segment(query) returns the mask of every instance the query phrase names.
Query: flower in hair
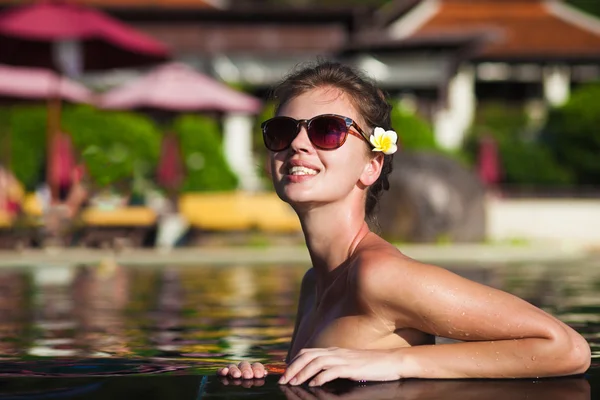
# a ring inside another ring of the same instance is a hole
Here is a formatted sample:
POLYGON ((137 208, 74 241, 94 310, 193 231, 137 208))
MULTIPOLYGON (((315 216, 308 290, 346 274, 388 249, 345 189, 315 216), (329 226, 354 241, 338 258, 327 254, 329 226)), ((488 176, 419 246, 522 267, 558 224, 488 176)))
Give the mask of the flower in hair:
POLYGON ((374 146, 373 151, 380 151, 387 155, 394 154, 397 150, 397 133, 392 130, 387 130, 387 131, 380 127, 374 128, 374 133, 370 137, 370 143, 374 146))

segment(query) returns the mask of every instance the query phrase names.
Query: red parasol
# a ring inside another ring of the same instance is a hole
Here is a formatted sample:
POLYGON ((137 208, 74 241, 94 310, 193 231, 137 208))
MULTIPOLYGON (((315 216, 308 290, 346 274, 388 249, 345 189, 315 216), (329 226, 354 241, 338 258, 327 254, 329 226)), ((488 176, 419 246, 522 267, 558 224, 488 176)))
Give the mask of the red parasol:
POLYGON ((41 3, 12 8, 0 15, 0 63, 29 66, 48 67, 58 70, 70 76, 76 75, 82 70, 104 70, 114 68, 139 66, 164 61, 170 56, 167 48, 159 42, 98 11, 74 4, 52 3, 41 3))

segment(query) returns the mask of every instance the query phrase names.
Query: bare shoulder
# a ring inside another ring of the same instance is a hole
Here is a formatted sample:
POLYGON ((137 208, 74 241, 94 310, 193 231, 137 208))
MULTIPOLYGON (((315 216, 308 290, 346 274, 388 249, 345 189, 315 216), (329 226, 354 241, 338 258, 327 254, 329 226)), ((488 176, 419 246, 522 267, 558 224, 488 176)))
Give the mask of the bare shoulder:
POLYGON ((356 257, 355 274, 355 281, 359 295, 371 301, 379 301, 387 303, 393 299, 397 299, 400 293, 409 296, 420 293, 424 288, 422 283, 445 282, 453 274, 445 269, 437 266, 420 262, 405 255, 396 247, 383 239, 375 236, 360 249, 356 257))

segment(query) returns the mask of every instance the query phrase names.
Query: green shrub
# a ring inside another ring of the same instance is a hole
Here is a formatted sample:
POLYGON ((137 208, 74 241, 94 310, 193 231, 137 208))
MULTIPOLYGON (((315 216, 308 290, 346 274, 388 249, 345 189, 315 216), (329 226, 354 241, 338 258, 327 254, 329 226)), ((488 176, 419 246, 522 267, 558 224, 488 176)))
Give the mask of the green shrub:
MULTIPOLYGON (((102 111, 83 106, 63 107, 61 115, 62 130, 70 134, 77 157, 81 158, 86 166, 93 183, 101 187, 127 182, 136 174, 142 172, 148 176, 158 161, 160 134, 152 122, 145 117, 131 113, 102 111)), ((17 178, 30 190, 45 179, 42 173, 47 159, 47 106, 17 106, 3 110, 2 114, 9 113, 8 128, 10 132, 10 153, 11 167, 17 178)))
POLYGON ((480 106, 474 123, 465 141, 464 151, 471 166, 476 165, 480 139, 485 136, 490 136, 497 142, 501 172, 501 182, 505 184, 522 185, 535 185, 556 186, 569 185, 574 181, 570 170, 557 162, 549 148, 537 140, 535 132, 531 132, 528 128, 528 118, 523 108, 511 106, 499 103, 489 103, 480 106))
POLYGON ((42 175, 43 168, 46 158, 46 148, 47 112, 45 106, 16 106, 9 109, 8 126, 10 137, 10 153, 11 168, 17 179, 23 183, 27 190, 32 190, 44 178, 42 175))
POLYGON ((398 142, 402 150, 439 150, 435 137, 434 131, 426 121, 413 113, 408 111, 398 104, 393 107, 391 115, 391 121, 393 129, 397 132, 399 138, 398 142))
POLYGON ((502 168, 504 175, 503 182, 518 185, 529 185, 534 184, 538 185, 559 186, 563 186, 572 183, 572 174, 556 162, 548 148, 533 142, 528 142, 517 140, 504 139, 499 142, 499 149, 502 168))
POLYGON ((567 103, 563 106, 550 111, 543 138, 545 142, 549 147, 554 157, 562 164, 568 166, 572 171, 578 184, 598 184, 600 180, 600 84, 590 84, 575 91, 567 103))
POLYGON ((173 129, 179 138, 186 167, 186 176, 181 191, 222 191, 236 189, 238 184, 237 176, 231 170, 224 156, 219 124, 215 120, 205 116, 189 115, 179 116, 174 122, 173 129))
POLYGON ((159 157, 161 134, 155 125, 149 118, 134 113, 97 110, 90 107, 80 106, 64 109, 62 116, 62 128, 71 135, 74 147, 77 149, 87 168, 89 175, 96 184, 102 187, 131 181, 133 177, 140 174, 147 175, 153 174, 159 157))

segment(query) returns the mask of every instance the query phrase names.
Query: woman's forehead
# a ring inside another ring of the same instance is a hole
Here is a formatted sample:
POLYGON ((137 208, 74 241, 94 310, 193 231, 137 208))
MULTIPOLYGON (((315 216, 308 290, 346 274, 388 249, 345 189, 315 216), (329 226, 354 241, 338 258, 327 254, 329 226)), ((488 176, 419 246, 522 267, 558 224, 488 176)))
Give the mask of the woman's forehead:
POLYGON ((350 100, 349 95, 340 89, 333 87, 319 87, 321 88, 312 89, 297 96, 285 103, 278 114, 283 115, 298 119, 309 119, 317 115, 326 114, 336 114, 348 117, 359 123, 363 120, 350 100))

